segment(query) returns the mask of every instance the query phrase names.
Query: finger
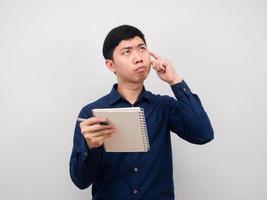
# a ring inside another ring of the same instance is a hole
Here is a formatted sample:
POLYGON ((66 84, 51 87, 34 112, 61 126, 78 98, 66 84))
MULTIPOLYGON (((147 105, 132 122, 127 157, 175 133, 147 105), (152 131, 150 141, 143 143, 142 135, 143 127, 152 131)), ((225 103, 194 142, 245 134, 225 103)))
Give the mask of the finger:
POLYGON ((153 69, 157 72, 160 70, 158 66, 158 64, 159 63, 155 62, 152 67, 153 67, 153 69))
POLYGON ((104 135, 106 136, 101 136, 96 138, 92 141, 90 143, 92 144, 88 146, 92 147, 97 147, 101 146, 104 142, 104 141, 106 138, 110 138, 112 136, 108 135, 104 135))
POLYGON ((151 62, 151 65, 154 69, 155 67, 155 62, 153 62, 155 61, 151 62))
POLYGON ((157 68, 152 68, 158 73, 164 73, 165 71, 165 69, 160 67, 155 67, 157 68))
POLYGON ((89 118, 81 122, 81 125, 85 124, 88 125, 92 125, 97 124, 97 123, 106 121, 106 119, 101 117, 93 117, 89 118))
POLYGON ((109 126, 109 127, 98 125, 94 125, 94 127, 90 128, 91 129, 87 132, 96 133, 103 131, 110 131, 115 130, 115 127, 109 126))
POLYGON ((164 70, 164 66, 163 68, 162 63, 158 62, 156 65, 157 72, 162 72, 160 71, 164 70))
POLYGON ((94 143, 99 141, 103 141, 105 138, 109 138, 113 136, 111 135, 115 132, 106 133, 103 132, 93 135, 90 133, 84 135, 84 137, 86 140, 87 141, 90 143, 94 143))
POLYGON ((155 70, 156 63, 155 59, 154 61, 151 61, 151 65, 155 70))
POLYGON ((154 52, 150 51, 150 55, 157 60, 162 58, 154 52))
POLYGON ((87 133, 82 136, 87 140, 85 141, 87 141, 91 143, 92 142, 96 140, 100 139, 104 137, 110 137, 116 132, 112 131, 114 132, 109 131, 111 132, 105 131, 100 131, 102 132, 92 133, 87 133))
POLYGON ((87 132, 96 132, 104 130, 112 129, 116 128, 110 125, 105 125, 95 124, 93 125, 86 125, 82 126, 82 132, 86 133, 87 132))
POLYGON ((160 70, 165 71, 166 69, 166 62, 165 61, 161 61, 159 66, 160 68, 160 70))
POLYGON ((152 62, 152 66, 156 67, 157 68, 159 63, 161 62, 159 60, 155 60, 152 62))
POLYGON ((96 132, 91 133, 91 137, 93 138, 102 136, 109 135, 107 136, 114 134, 115 133, 115 129, 111 129, 107 130, 104 130, 96 132))

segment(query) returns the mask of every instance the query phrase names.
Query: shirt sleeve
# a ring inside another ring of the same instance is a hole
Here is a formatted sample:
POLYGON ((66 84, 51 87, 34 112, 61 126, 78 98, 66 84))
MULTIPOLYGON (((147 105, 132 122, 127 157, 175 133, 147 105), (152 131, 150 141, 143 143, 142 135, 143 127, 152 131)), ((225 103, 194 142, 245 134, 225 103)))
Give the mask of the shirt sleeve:
POLYGON ((177 99, 170 97, 170 103, 169 101, 170 109, 170 118, 169 116, 170 124, 170 130, 175 133, 180 137, 189 142, 195 144, 204 144, 214 139, 214 132, 207 114, 204 109, 201 102, 199 97, 196 94, 192 93, 190 89, 183 79, 182 82, 172 85, 171 88, 176 98, 177 99))
MULTIPOLYGON (((94 148, 89 149, 84 138, 81 132, 79 125, 80 122, 77 121, 75 127, 73 142, 73 146, 70 160, 69 165, 69 169, 71 178, 73 182, 78 188, 83 189, 84 189, 90 186, 94 181, 98 173, 103 148, 102 147, 94 148)), ((85 112, 84 109, 80 112, 79 117, 84 118, 89 118, 92 116, 91 112, 85 112)))

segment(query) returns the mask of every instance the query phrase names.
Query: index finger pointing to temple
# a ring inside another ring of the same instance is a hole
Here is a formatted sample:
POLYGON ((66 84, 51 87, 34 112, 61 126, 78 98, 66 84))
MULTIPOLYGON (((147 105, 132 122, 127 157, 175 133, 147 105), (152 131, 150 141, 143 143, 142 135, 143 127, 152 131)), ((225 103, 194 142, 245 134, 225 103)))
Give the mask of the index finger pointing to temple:
POLYGON ((154 52, 150 51, 150 55, 154 58, 156 59, 160 59, 160 56, 158 55, 154 52))

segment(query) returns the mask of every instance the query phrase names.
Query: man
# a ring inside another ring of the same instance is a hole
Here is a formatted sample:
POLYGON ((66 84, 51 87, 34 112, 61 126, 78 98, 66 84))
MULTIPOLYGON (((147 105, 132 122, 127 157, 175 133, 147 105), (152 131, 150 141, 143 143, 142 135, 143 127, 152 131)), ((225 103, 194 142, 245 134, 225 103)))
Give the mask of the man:
POLYGON ((212 140, 214 136, 211 124, 198 96, 192 92, 186 83, 176 71, 169 60, 163 59, 158 55, 148 49, 143 33, 135 27, 127 25, 122 25, 111 30, 108 34, 103 45, 103 53, 107 68, 117 76, 117 84, 114 85, 110 93, 104 96, 96 101, 85 106, 79 114, 79 118, 87 118, 82 122, 77 122, 74 135, 74 142, 70 162, 70 172, 71 178, 75 185, 81 189, 85 189, 92 184, 92 196, 94 200, 128 200, 133 199, 152 200, 156 199, 163 200, 174 200, 174 194, 172 156, 170 131, 174 132, 183 139, 194 144, 204 144, 212 140), (140 107, 144 109, 150 146, 149 152, 131 153, 115 153, 105 152, 103 145, 104 140, 116 133, 116 128, 109 125, 100 125, 100 122, 105 122, 104 118, 93 117, 91 110, 97 108, 131 107, 132 106, 140 107), (144 86, 144 81, 147 77, 150 71, 151 65, 156 72, 159 78, 164 82, 169 84, 176 98, 165 95, 156 95, 146 90, 144 86))

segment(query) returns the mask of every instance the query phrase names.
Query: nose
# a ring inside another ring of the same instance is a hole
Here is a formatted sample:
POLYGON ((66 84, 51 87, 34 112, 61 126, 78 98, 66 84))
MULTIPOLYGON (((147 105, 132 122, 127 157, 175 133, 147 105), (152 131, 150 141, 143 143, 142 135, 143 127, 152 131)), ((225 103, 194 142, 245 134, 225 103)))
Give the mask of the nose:
POLYGON ((144 61, 143 60, 143 59, 140 52, 136 51, 134 51, 134 63, 136 64, 144 61))

